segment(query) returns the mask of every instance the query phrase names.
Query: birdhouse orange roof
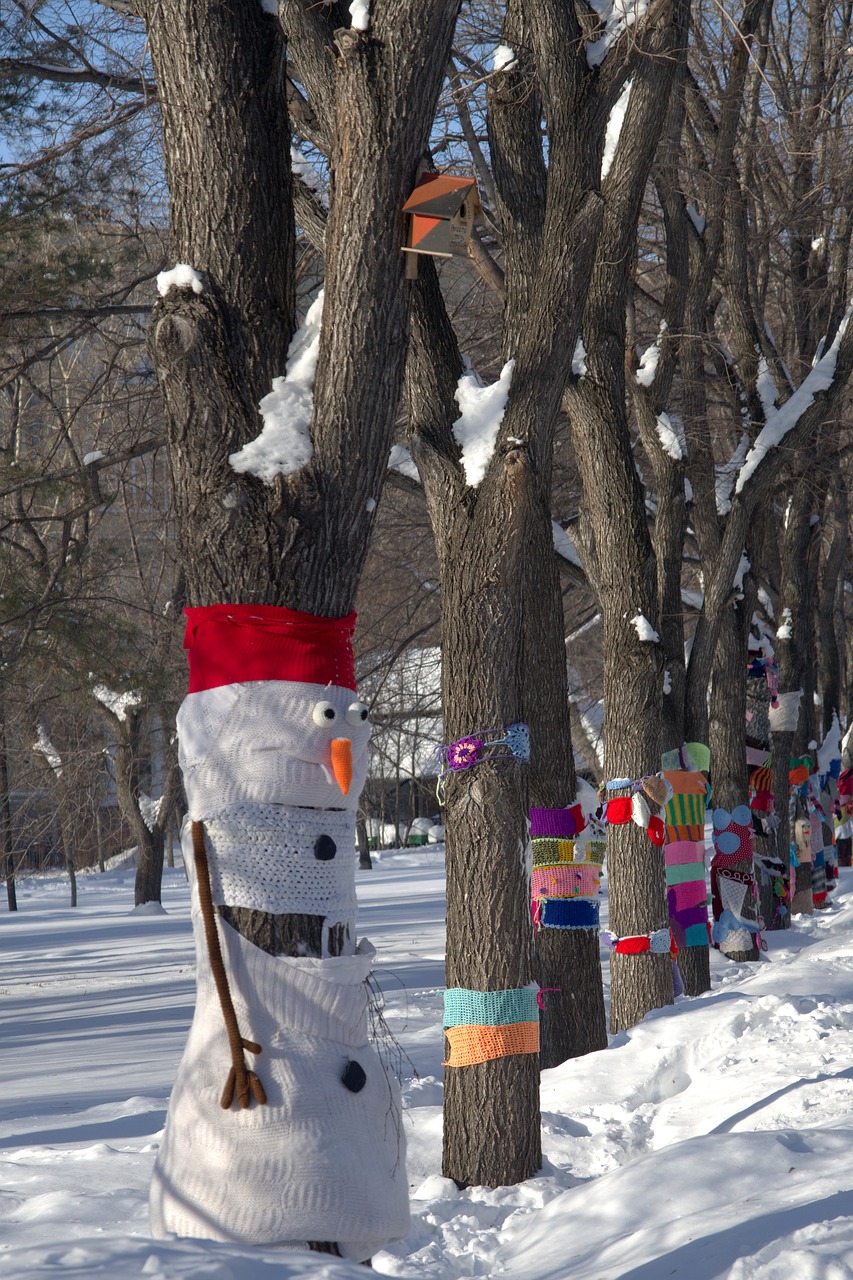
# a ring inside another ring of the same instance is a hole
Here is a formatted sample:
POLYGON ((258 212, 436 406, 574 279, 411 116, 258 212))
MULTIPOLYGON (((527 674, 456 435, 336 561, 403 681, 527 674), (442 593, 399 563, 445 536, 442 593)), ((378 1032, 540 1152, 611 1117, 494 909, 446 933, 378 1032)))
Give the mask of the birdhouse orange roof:
POLYGON ((437 218, 451 218, 457 213, 470 193, 477 185, 472 177, 446 174, 425 173, 419 180, 412 194, 403 206, 404 211, 437 218))

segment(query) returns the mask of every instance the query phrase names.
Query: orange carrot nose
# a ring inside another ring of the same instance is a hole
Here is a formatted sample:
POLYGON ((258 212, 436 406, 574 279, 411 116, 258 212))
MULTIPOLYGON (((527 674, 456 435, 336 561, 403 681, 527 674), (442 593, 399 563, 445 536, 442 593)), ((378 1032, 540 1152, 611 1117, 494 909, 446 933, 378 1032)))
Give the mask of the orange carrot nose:
POLYGON ((331 740, 331 763, 335 778, 343 794, 347 796, 352 780, 353 773, 352 760, 352 746, 349 738, 331 740))

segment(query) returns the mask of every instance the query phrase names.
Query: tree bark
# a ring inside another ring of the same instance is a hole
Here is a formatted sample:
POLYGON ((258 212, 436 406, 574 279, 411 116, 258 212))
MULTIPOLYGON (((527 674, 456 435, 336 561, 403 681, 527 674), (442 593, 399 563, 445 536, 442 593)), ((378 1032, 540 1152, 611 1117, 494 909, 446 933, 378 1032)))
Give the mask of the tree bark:
MULTIPOLYGON (((397 0, 373 14, 369 34, 334 26, 341 14, 282 1, 278 21, 257 5, 226 7, 199 0, 164 5, 151 0, 147 21, 163 104, 167 167, 173 211, 171 252, 204 273, 204 294, 173 288, 153 312, 151 344, 165 398, 182 554, 191 605, 231 601, 279 604, 317 615, 341 616, 353 606, 390 450, 406 351, 408 293, 404 287, 403 206, 426 144, 447 57, 455 12, 448 0, 397 0), (314 384, 313 457, 307 467, 270 485, 230 468, 229 456, 259 433, 257 403, 284 370, 294 317, 294 236, 284 33, 318 125, 318 141, 329 149, 332 200, 324 233, 325 291, 322 338, 314 384), (210 154, 226 157, 223 166, 210 165, 210 154)), ((264 920, 263 913, 240 911, 237 926, 249 940, 294 954, 319 954, 322 917, 264 920)))
POLYGON ((0 855, 3 861, 8 910, 12 912, 18 911, 15 876, 15 861, 13 845, 13 833, 9 785, 5 709, 0 695, 0 855))
MULTIPOLYGON (((745 749, 746 697, 746 666, 747 638, 752 611, 752 600, 745 600, 732 606, 723 618, 714 663, 709 732, 712 778, 715 805, 731 811, 747 802, 748 784, 745 749)), ((733 961, 756 961, 761 957, 757 943, 745 950, 731 950, 722 941, 720 951, 733 961)), ((753 860, 751 856, 730 867, 733 873, 755 876, 753 860)), ((742 908, 743 919, 756 920, 757 912, 748 890, 742 908)))

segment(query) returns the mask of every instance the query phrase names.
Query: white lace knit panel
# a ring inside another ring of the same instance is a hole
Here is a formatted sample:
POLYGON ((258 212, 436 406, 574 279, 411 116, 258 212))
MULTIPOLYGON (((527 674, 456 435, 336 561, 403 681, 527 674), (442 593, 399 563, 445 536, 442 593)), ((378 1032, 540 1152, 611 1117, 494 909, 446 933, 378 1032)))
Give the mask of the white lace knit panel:
POLYGON ((228 804, 245 801, 355 810, 366 776, 370 725, 366 722, 348 723, 347 712, 359 699, 351 689, 287 681, 259 681, 233 684, 188 694, 177 713, 179 756, 191 818, 200 819, 228 804), (331 769, 331 741, 337 738, 349 738, 352 748, 353 779, 347 795, 342 794, 331 769), (320 703, 334 711, 334 718, 316 724, 313 713, 320 703))
POLYGON ((198 966, 198 994, 194 1018, 171 1098, 165 1132, 157 1157, 150 1193, 151 1230, 155 1236, 178 1235, 255 1244, 304 1244, 312 1239, 336 1241, 343 1256, 360 1261, 391 1241, 405 1237, 410 1226, 399 1089, 367 1040, 367 983, 373 952, 362 943, 354 956, 319 960, 273 957, 251 945, 220 919, 217 925, 241 1034, 262 1044, 262 1053, 246 1057, 263 1081, 269 1105, 223 1111, 218 1101, 231 1065, 227 1034, 212 979, 195 890, 192 910, 198 966), (343 1081, 355 1069, 355 1087, 343 1081))
MULTIPOLYGON (((214 904, 248 908, 278 914, 310 914, 326 916, 328 924, 345 923, 353 927, 356 914, 355 872, 357 861, 354 814, 343 811, 304 809, 293 806, 243 803, 229 806, 204 819, 205 840, 214 904)), ((192 862, 192 835, 188 818, 181 833, 185 866, 192 862)))

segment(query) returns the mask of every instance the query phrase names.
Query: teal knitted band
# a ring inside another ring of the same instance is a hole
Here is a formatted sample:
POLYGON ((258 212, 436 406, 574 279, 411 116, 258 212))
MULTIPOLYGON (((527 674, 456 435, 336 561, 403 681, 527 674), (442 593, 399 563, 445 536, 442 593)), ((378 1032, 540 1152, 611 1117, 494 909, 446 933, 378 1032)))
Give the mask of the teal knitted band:
POLYGON ((444 993, 444 1028, 468 1025, 500 1026, 517 1023, 539 1021, 539 1013, 536 989, 531 987, 498 991, 483 992, 461 988, 446 989, 444 993))

